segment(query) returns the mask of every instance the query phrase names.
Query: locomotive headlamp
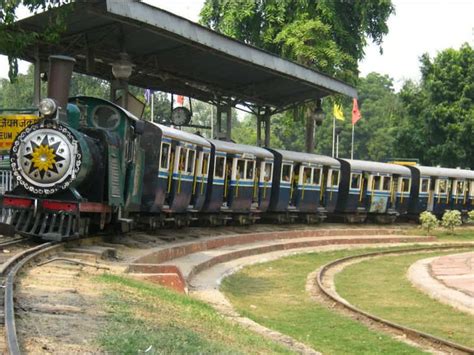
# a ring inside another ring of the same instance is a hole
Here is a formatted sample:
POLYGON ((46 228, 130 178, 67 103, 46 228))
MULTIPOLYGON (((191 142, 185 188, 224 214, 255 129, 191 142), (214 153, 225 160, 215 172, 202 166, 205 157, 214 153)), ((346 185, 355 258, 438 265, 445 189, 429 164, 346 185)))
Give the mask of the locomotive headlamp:
POLYGON ((45 116, 50 116, 54 114, 57 110, 57 105, 55 101, 50 98, 46 98, 41 100, 38 106, 38 108, 41 114, 45 116))

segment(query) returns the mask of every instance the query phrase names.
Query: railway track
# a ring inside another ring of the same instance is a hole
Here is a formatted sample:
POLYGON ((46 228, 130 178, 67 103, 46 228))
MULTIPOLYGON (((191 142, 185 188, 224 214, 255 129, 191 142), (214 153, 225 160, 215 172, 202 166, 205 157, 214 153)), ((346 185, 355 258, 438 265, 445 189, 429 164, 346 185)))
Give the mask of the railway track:
MULTIPOLYGON (((16 254, 1 265, 0 275, 3 286, 3 309, 5 344, 5 351, 11 355, 21 354, 17 338, 15 321, 14 298, 14 290, 15 278, 19 271, 28 263, 37 257, 38 257, 54 250, 60 247, 60 244, 54 245, 51 243, 45 243, 25 249, 16 254)), ((22 240, 18 242, 25 242, 22 240)))
POLYGON ((321 267, 317 273, 315 281, 316 285, 323 294, 338 306, 359 317, 361 316, 368 320, 375 322, 392 330, 403 334, 412 340, 418 343, 427 343, 434 349, 441 349, 449 353, 461 353, 474 354, 474 349, 427 333, 392 322, 367 312, 352 305, 340 296, 330 287, 329 282, 333 278, 327 275, 333 270, 340 267, 345 264, 352 262, 380 256, 390 255, 394 255, 430 251, 437 251, 473 248, 473 244, 461 244, 457 245, 451 245, 409 248, 386 251, 366 253, 347 257, 335 260, 321 267))

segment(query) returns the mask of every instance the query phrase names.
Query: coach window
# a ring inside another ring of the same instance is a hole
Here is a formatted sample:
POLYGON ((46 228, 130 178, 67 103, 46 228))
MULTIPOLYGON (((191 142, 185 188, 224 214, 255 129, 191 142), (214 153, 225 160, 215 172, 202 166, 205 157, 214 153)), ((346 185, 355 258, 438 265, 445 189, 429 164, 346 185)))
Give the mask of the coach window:
POLYGON ((224 170, 226 158, 221 156, 216 156, 215 161, 215 167, 214 176, 217 178, 224 178, 225 168, 224 170))
POLYGON ((369 185, 370 190, 380 190, 381 183, 382 177, 380 176, 372 176, 371 178, 371 182, 369 185))
POLYGON ((262 162, 263 170, 263 174, 261 174, 261 178, 260 181, 263 182, 267 182, 271 181, 272 177, 273 164, 268 162, 262 162))
POLYGON ((208 174, 209 157, 209 153, 201 153, 202 155, 201 176, 207 176, 208 174))
POLYGON ((464 192, 464 181, 462 181, 456 180, 454 184, 455 191, 454 192, 455 194, 460 195, 462 196, 464 192))
POLYGON ((301 182, 303 184, 307 185, 311 183, 311 173, 312 169, 309 167, 302 167, 301 182))
POLYGON ((248 180, 253 180, 254 173, 255 167, 255 161, 247 160, 246 163, 246 173, 245 178, 248 180))
POLYGON ((436 184, 437 186, 436 193, 442 194, 446 194, 447 192, 447 181, 444 179, 439 179, 436 184))
POLYGON ((171 147, 169 143, 162 142, 161 147, 161 151, 160 168, 166 170, 170 169, 169 168, 170 150, 170 146, 171 147))
POLYGON ((283 164, 282 166, 281 181, 286 182, 291 182, 292 174, 292 165, 290 164, 283 164))
POLYGON ((384 176, 386 177, 383 177, 382 190, 385 191, 390 191, 391 179, 392 178, 388 176, 384 176))
POLYGON ((188 150, 188 154, 187 158, 186 171, 187 173, 191 174, 194 172, 195 156, 195 150, 189 149, 188 150))
POLYGON ((339 170, 335 170, 331 169, 328 176, 328 181, 327 186, 332 186, 330 187, 338 186, 339 182, 339 170))
POLYGON ((235 171, 235 175, 234 179, 235 179, 239 180, 244 178, 245 166, 245 160, 240 159, 236 159, 235 171))
POLYGON ((314 168, 313 171, 312 184, 315 185, 320 185, 321 175, 321 169, 319 168, 314 168))
POLYGON ((360 189, 361 175, 362 174, 356 173, 352 173, 351 176, 351 189, 360 189))
POLYGON ((471 181, 470 184, 470 196, 474 196, 474 181, 471 181))
POLYGON ((421 179, 420 188, 420 192, 423 193, 427 193, 429 192, 430 184, 430 179, 428 178, 423 178, 421 179))
POLYGON ((178 162, 178 171, 180 172, 184 172, 186 167, 186 161, 187 153, 187 149, 183 147, 180 147, 178 155, 177 164, 178 162))
POLYGON ((399 178, 399 183, 398 192, 409 192, 410 190, 410 183, 411 179, 407 178, 399 178))

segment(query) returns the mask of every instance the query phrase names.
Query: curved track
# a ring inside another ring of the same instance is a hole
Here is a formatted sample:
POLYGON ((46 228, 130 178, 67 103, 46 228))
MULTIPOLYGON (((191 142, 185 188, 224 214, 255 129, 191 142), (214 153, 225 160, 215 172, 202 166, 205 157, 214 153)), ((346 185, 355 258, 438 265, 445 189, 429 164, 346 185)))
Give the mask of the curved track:
POLYGON ((16 331, 14 305, 14 288, 15 278, 17 274, 24 266, 35 258, 57 249, 61 246, 60 244, 54 245, 51 243, 45 243, 25 250, 15 255, 2 265, 1 274, 5 281, 4 293, 4 312, 5 322, 4 322, 7 352, 10 354, 21 354, 18 342, 16 331))
POLYGON ((339 305, 356 314, 364 316, 378 323, 401 332, 415 340, 422 340, 427 341, 434 345, 440 345, 449 351, 453 351, 471 354, 474 354, 474 349, 450 341, 445 339, 404 326, 379 317, 373 314, 364 311, 350 304, 327 286, 324 279, 328 272, 332 269, 350 261, 361 259, 365 259, 379 256, 419 252, 468 248, 473 248, 473 244, 461 244, 457 245, 452 245, 410 248, 399 249, 395 250, 368 253, 350 256, 333 261, 321 267, 316 277, 316 284, 323 294, 339 305))

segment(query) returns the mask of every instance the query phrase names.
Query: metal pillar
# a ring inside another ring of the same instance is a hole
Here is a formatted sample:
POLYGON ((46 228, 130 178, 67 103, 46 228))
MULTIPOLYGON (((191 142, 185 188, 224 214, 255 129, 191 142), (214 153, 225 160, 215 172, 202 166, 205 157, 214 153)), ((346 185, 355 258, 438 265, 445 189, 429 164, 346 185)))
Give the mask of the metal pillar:
POLYGON ((261 112, 259 108, 257 115, 257 143, 256 141, 258 147, 264 146, 269 147, 270 143, 270 121, 271 115, 270 111, 266 109, 265 111, 261 112), (264 131, 264 139, 262 142, 262 128, 264 131))
POLYGON ((260 114, 257 114, 257 138, 256 136, 257 143, 256 141, 257 146, 261 147, 262 146, 261 135, 261 131, 262 119, 260 114))
POLYGON ((41 62, 39 56, 39 50, 36 46, 35 50, 35 54, 34 75, 34 91, 33 104, 36 108, 38 106, 41 99, 41 62))
POLYGON ((228 104, 221 105, 217 105, 217 118, 216 116, 217 130, 216 135, 217 139, 229 141, 231 140, 232 122, 232 106, 228 104), (223 130, 224 126, 223 119, 224 117, 226 121, 225 124, 225 131, 223 130))
POLYGON ((110 82, 110 101, 111 101, 119 105, 124 109, 128 109, 128 82, 121 80, 115 80, 110 82), (119 90, 121 95, 120 98, 120 102, 118 102, 118 97, 117 93, 119 90))
POLYGON ((306 118, 306 128, 305 147, 305 151, 308 153, 313 153, 314 149, 314 142, 315 144, 314 136, 315 124, 313 115, 308 114, 306 118))
POLYGON ((264 146, 269 147, 270 145, 270 120, 271 116, 270 112, 265 112, 263 119, 264 119, 265 125, 265 135, 264 146))

